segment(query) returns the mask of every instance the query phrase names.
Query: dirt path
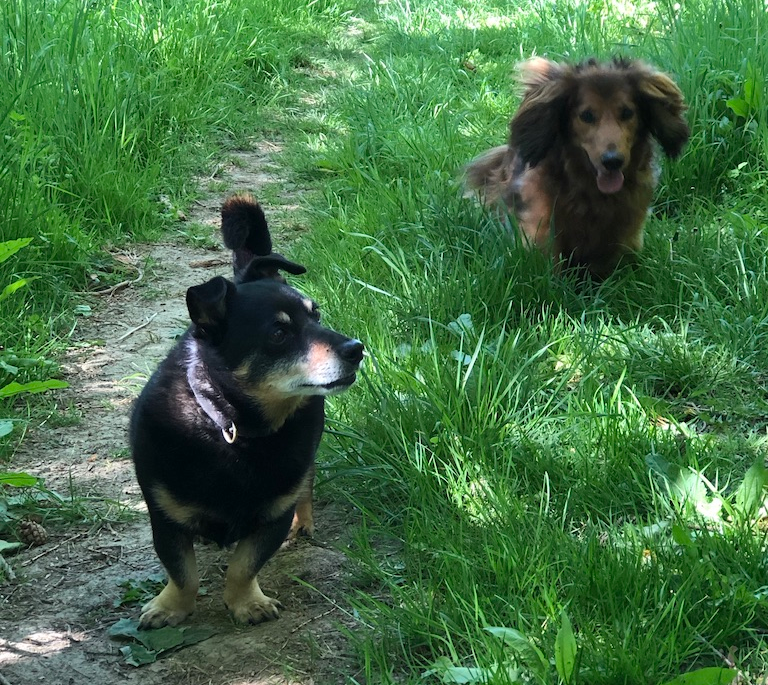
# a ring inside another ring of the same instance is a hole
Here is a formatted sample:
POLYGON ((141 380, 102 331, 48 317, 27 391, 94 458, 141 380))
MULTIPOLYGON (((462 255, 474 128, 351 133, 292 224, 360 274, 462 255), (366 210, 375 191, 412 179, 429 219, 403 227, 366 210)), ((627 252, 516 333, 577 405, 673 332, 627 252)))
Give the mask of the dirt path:
MULTIPOLYGON (((210 547, 198 548, 198 562, 205 592, 188 624, 213 628, 214 636, 137 669, 124 663, 120 643, 108 638, 106 630, 119 619, 138 616, 138 606, 114 608, 123 593, 122 580, 142 581, 162 570, 152 548, 150 529, 127 450, 126 430, 131 403, 148 375, 186 325, 185 288, 230 271, 228 254, 203 238, 211 247, 191 247, 188 242, 145 246, 117 257, 133 268, 139 282, 89 300, 93 315, 80 321, 63 369, 71 388, 60 396, 68 415, 81 416, 75 425, 55 427, 52 422, 30 431, 12 466, 44 478, 48 487, 65 495, 74 482, 77 496, 116 500, 126 507, 111 524, 102 520, 89 529, 82 525, 55 531, 46 544, 28 549, 11 559, 19 579, 0 587, 0 683, 14 685, 88 683, 111 685, 118 683, 244 685, 255 683, 337 683, 355 676, 354 661, 342 629, 356 626, 344 599, 345 557, 338 549, 346 529, 344 512, 326 502, 316 505, 317 537, 281 549, 259 576, 265 592, 280 599, 286 607, 279 620, 246 629, 231 623, 221 600, 223 570, 229 553, 210 547)), ((258 197, 267 184, 282 184, 272 145, 260 144, 252 150, 236 152, 217 171, 217 181, 222 181, 232 190, 249 190, 258 197)), ((278 194, 280 208, 271 203, 266 208, 275 244, 283 252, 296 231, 298 211, 289 194, 278 194)), ((180 229, 193 228, 196 236, 216 233, 220 203, 228 191, 219 191, 191 207, 180 229)))

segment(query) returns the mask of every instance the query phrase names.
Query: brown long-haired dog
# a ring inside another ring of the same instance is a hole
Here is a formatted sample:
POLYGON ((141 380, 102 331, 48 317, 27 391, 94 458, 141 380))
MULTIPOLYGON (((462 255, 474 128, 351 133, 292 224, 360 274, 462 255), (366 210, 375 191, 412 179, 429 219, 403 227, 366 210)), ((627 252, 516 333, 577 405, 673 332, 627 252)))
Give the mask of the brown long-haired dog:
POLYGON ((558 265, 583 266, 599 278, 610 273, 624 254, 638 252, 643 246, 643 227, 658 175, 653 137, 668 157, 677 158, 688 139, 690 130, 682 115, 686 108, 680 90, 670 78, 642 62, 619 59, 604 63, 591 59, 576 65, 559 64, 542 58, 534 58, 521 64, 521 81, 524 87, 523 101, 510 123, 508 144, 488 151, 467 165, 466 185, 487 203, 502 202, 516 214, 518 226, 529 243, 551 254, 558 265))

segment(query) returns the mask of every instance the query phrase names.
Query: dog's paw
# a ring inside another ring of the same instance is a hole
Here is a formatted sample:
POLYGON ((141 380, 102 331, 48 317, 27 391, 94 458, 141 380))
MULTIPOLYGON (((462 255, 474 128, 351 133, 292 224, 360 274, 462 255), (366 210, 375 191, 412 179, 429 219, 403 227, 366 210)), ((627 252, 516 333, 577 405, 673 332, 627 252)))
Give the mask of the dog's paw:
POLYGON ((180 604, 171 603, 164 599, 161 593, 143 606, 139 622, 139 629, 151 629, 160 628, 164 626, 174 626, 179 624, 191 614, 194 609, 194 602, 178 605, 180 604))
POLYGON ((158 595, 143 606, 139 622, 139 629, 150 629, 177 625, 194 611, 197 591, 197 584, 191 584, 185 589, 181 589, 171 580, 158 595))
POLYGON ((302 520, 295 515, 287 538, 288 543, 300 538, 310 538, 314 536, 315 528, 313 520, 306 521, 302 520))
POLYGON ((279 600, 266 596, 259 590, 247 594, 241 597, 230 597, 225 599, 225 603, 237 623, 250 624, 256 624, 279 618, 279 610, 284 607, 279 600))

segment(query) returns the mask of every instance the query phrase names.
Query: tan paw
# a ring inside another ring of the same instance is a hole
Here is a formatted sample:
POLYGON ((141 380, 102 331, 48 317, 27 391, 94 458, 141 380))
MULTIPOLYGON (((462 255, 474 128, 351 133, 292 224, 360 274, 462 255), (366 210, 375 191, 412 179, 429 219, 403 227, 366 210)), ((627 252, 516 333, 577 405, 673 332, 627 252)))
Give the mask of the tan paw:
POLYGON ((312 490, 312 486, 314 475, 314 470, 313 468, 307 476, 299 498, 296 504, 295 510, 288 538, 289 541, 293 540, 300 537, 314 537, 315 529, 313 513, 312 490))
POLYGON ((139 622, 139 629, 150 629, 178 625, 192 613, 194 606, 190 609, 164 606, 162 603, 158 602, 159 595, 143 606, 139 622))
POLYGON ((279 609, 283 608, 282 603, 278 600, 267 596, 259 592, 239 600, 231 599, 225 602, 228 608, 237 622, 245 624, 255 624, 279 618, 279 609))
POLYGON ((303 521, 296 516, 295 515, 286 541, 290 542, 303 537, 313 537, 315 530, 314 523, 311 518, 309 521, 303 521))
POLYGON ((139 629, 146 629, 159 628, 167 625, 174 626, 180 623, 192 613, 195 607, 195 599, 196 593, 182 591, 171 581, 159 594, 143 606, 139 622, 139 629))

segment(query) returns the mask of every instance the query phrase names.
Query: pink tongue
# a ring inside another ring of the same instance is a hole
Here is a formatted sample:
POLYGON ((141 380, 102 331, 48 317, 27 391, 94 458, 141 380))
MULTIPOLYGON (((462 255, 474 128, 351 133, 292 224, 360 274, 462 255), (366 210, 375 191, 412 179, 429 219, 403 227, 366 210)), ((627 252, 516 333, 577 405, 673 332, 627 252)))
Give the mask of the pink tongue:
POLYGON ((624 181, 624 177, 622 172, 618 170, 614 171, 599 171, 597 177, 597 184, 600 191, 605 194, 611 194, 620 191, 623 186, 624 181))

